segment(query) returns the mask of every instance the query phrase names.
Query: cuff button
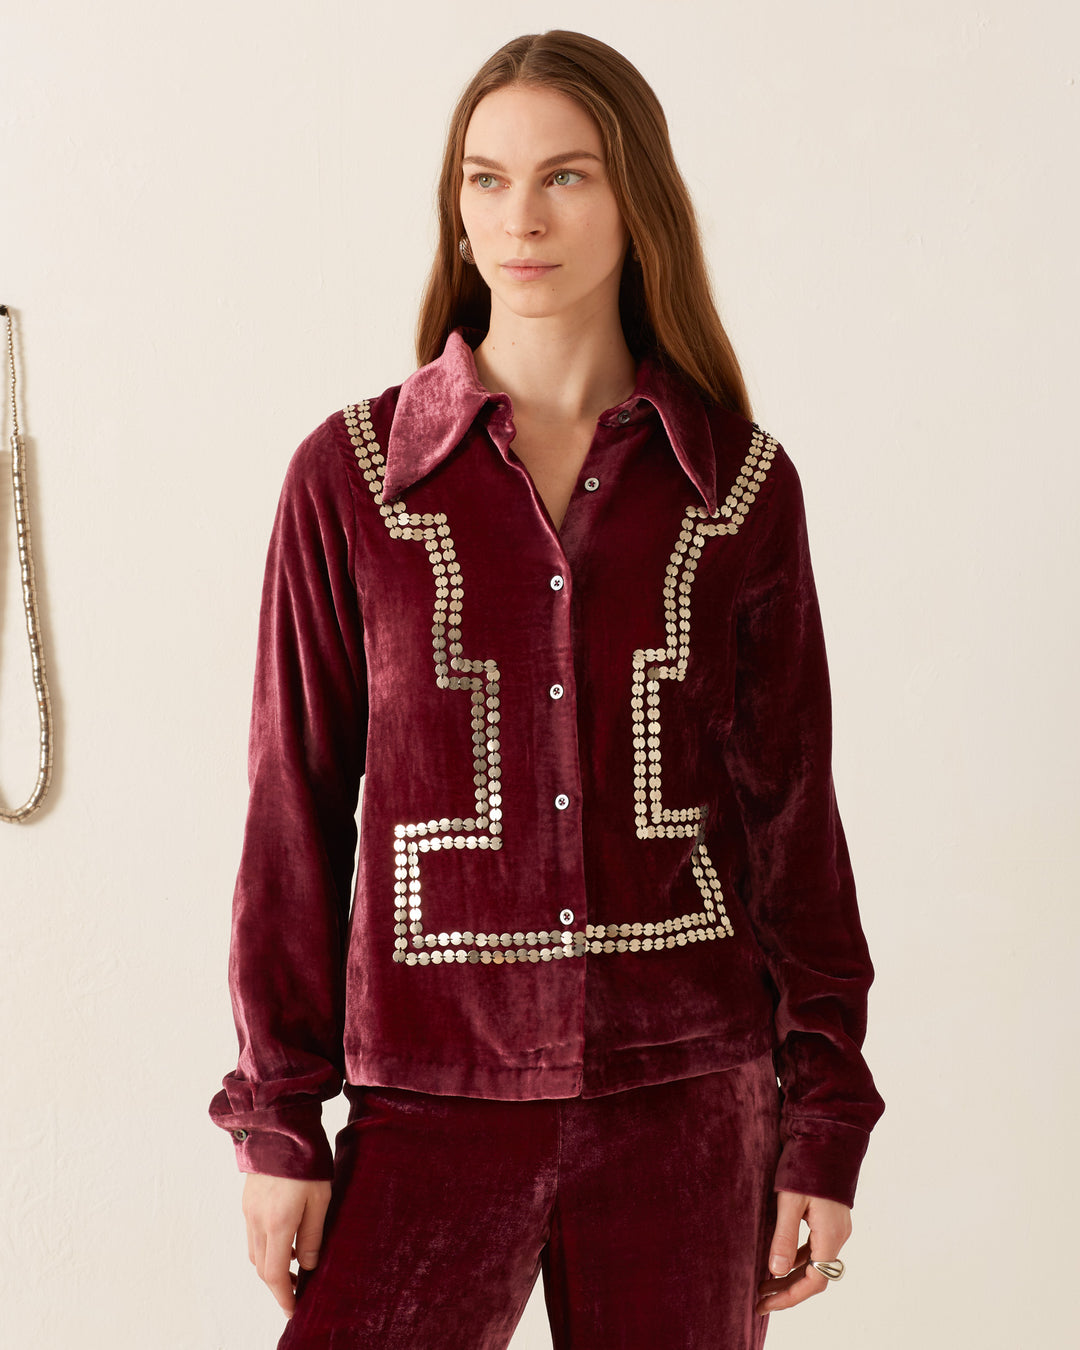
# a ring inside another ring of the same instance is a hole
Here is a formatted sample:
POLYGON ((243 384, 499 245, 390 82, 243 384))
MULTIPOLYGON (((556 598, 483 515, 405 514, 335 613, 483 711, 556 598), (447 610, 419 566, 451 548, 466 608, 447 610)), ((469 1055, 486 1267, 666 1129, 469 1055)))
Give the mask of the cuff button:
POLYGON ((231 1132, 234 1139, 239 1142, 245 1141, 249 1136, 249 1132, 245 1129, 237 1129, 231 1132))

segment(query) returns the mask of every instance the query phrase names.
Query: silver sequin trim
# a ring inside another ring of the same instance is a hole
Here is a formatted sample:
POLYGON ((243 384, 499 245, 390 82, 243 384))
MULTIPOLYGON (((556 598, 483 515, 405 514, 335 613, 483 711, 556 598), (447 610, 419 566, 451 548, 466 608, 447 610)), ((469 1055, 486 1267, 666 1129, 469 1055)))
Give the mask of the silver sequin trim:
POLYGON ((633 655, 631 707, 634 760, 635 828, 639 839, 696 838, 690 857, 691 868, 703 901, 703 911, 674 920, 689 936, 711 938, 733 935, 733 928, 727 914, 720 882, 704 841, 706 806, 665 807, 662 780, 661 684, 665 681, 684 681, 690 654, 691 597, 694 579, 706 540, 712 536, 737 534, 774 458, 778 444, 755 424, 747 456, 723 504, 711 515, 703 506, 688 505, 665 574, 663 597, 665 640, 664 647, 637 649, 633 655))
POLYGON ((475 798, 473 815, 466 818, 441 818, 395 825, 395 961, 412 964, 470 959, 469 951, 409 950, 473 945, 509 946, 511 935, 424 933, 422 909, 421 854, 448 848, 498 850, 502 845, 502 818, 499 691, 500 675, 496 661, 466 658, 462 641, 463 582, 453 539, 444 513, 410 513, 403 502, 383 503, 382 493, 386 464, 370 419, 369 401, 347 407, 344 414, 358 464, 391 538, 423 542, 432 572, 435 595, 431 632, 435 679, 438 689, 468 692, 471 706, 475 798))
MULTIPOLYGON (((386 463, 370 419, 369 400, 343 409, 358 466, 392 538, 424 542, 433 575, 435 594, 432 629, 436 687, 470 692, 473 731, 475 804, 473 817, 434 819, 395 826, 395 961, 414 965, 468 963, 500 964, 535 963, 601 953, 660 950, 731 933, 715 873, 701 843, 695 848, 693 867, 706 904, 703 912, 648 923, 586 924, 583 931, 547 930, 509 933, 423 932, 421 854, 440 849, 498 849, 502 847, 499 721, 499 671, 496 661, 465 658, 461 638, 464 591, 453 540, 444 513, 410 513, 403 502, 382 502, 386 463)), ((719 514, 731 517, 731 524, 712 523, 701 508, 689 508, 669 567, 665 595, 668 647, 672 647, 671 609, 667 597, 674 566, 677 588, 688 522, 704 518, 687 538, 737 532, 775 451, 775 443, 755 428, 751 451, 719 514)), ((661 825, 646 820, 644 837, 656 837, 661 828, 683 834, 696 834, 702 810, 674 814, 660 809, 661 825), (666 818, 685 815, 689 828, 677 830, 666 818)), ((635 701, 640 656, 644 682, 656 685, 664 677, 650 662, 670 659, 667 652, 635 652, 635 701)), ((635 776, 642 778, 637 725, 642 719, 635 716, 635 776)), ((689 589, 701 542, 686 579, 686 630, 689 617, 689 589)), ((659 701, 657 695, 655 768, 659 785, 659 701)))

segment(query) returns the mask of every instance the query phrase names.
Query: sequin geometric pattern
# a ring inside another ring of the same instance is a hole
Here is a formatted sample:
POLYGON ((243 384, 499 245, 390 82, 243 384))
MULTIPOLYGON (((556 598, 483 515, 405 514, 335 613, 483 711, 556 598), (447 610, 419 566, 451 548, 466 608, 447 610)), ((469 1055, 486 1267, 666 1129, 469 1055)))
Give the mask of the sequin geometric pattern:
MULTIPOLYGON (((395 825, 395 961, 412 965, 467 963, 504 964, 535 963, 601 953, 657 950, 724 935, 721 889, 702 846, 695 848, 694 868, 706 898, 706 913, 656 921, 584 926, 583 931, 543 930, 524 932, 424 932, 421 855, 446 848, 496 850, 502 847, 502 816, 499 695, 500 677, 497 661, 465 658, 461 627, 465 592, 451 532, 444 513, 414 513, 402 502, 382 502, 386 463, 370 418, 370 402, 364 401, 343 409, 357 464, 391 538, 424 543, 432 573, 435 593, 432 628, 436 687, 470 694, 475 795, 474 815, 463 818, 441 818, 395 825)), ((736 533, 771 460, 774 443, 755 429, 755 439, 741 473, 719 513, 732 518, 721 526, 701 512, 707 526, 691 530, 690 540, 709 533, 736 533)), ((656 662, 670 660, 665 652, 635 653, 635 683, 640 655, 646 684, 656 684, 659 705, 656 662)), ((681 833, 697 833, 696 823, 681 833)))
POLYGON ((665 574, 663 596, 665 633, 663 647, 636 649, 632 659, 631 709, 634 756, 634 801, 636 833, 640 839, 694 837, 689 863, 702 898, 702 910, 666 922, 693 941, 733 935, 720 882, 704 841, 706 808, 701 805, 666 807, 662 779, 662 732, 661 687, 664 681, 681 682, 685 678, 690 652, 692 587, 707 538, 737 534, 774 459, 777 443, 755 424, 748 453, 732 488, 714 515, 695 503, 687 507, 665 574))
POLYGON ((464 589, 451 530, 443 513, 411 513, 403 502, 382 503, 385 459, 370 419, 370 402, 347 406, 344 414, 358 465, 391 538, 423 543, 432 572, 435 594, 432 623, 432 651, 436 687, 468 694, 472 731, 475 797, 473 816, 462 818, 440 817, 395 826, 395 961, 410 964, 488 958, 503 944, 501 934, 439 934, 423 932, 421 854, 448 848, 497 850, 502 847, 499 706, 500 673, 496 661, 465 657, 461 629, 464 589), (466 950, 474 944, 484 953, 466 950))

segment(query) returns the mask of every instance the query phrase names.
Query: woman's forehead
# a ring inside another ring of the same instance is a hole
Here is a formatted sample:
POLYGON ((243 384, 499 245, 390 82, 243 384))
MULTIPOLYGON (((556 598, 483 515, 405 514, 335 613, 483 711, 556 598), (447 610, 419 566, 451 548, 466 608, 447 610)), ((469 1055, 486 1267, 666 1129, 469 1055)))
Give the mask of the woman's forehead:
POLYGON ((466 131, 464 149, 466 155, 473 153, 501 160, 510 154, 519 160, 538 161, 580 150, 602 157, 603 150, 599 127, 585 108, 575 100, 557 90, 509 85, 484 97, 474 109, 466 131))

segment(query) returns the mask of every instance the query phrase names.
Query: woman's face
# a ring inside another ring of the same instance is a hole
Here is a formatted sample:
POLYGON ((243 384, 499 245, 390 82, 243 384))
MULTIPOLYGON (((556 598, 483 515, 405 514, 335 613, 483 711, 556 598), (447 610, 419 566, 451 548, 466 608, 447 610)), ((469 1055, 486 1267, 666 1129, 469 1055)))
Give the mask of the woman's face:
POLYGON ((582 322, 610 305, 617 314, 620 276, 629 236, 607 178, 599 127, 576 101, 553 90, 511 86, 489 94, 475 107, 465 137, 460 208, 478 270, 491 290, 493 310, 500 305, 522 318, 563 317, 582 322))

